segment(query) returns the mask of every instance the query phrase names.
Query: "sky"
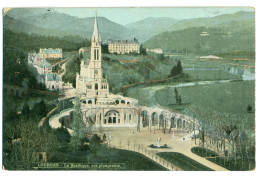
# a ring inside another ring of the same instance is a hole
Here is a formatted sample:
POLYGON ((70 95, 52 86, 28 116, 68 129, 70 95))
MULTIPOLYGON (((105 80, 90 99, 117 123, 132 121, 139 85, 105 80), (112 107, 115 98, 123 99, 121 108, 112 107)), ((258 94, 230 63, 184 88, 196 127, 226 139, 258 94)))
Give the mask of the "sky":
POLYGON ((88 17, 93 17, 97 13, 98 16, 106 17, 108 19, 119 24, 124 25, 144 19, 148 17, 168 17, 178 19, 186 19, 204 17, 211 17, 223 14, 228 14, 235 13, 239 11, 254 11, 254 9, 249 7, 213 7, 215 8, 209 7, 166 7, 156 8, 148 7, 144 8, 144 7, 140 8, 136 7, 118 8, 119 7, 115 8, 55 8, 56 11, 67 14, 72 16, 76 16, 81 18, 88 17))

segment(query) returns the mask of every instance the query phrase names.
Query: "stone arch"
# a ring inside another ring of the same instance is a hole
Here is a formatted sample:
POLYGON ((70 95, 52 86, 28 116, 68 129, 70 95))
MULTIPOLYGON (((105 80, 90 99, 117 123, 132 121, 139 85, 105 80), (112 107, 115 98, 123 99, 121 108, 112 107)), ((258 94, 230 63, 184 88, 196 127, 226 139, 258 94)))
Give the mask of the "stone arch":
POLYGON ((143 126, 144 127, 148 126, 149 124, 148 112, 145 110, 144 110, 140 112, 142 113, 141 114, 143 126))
POLYGON ((186 126, 186 122, 187 121, 183 120, 182 126, 183 130, 186 126))
POLYGON ((153 112, 151 116, 151 117, 152 123, 151 121, 152 126, 158 125, 158 114, 155 112, 153 112))
POLYGON ((86 100, 83 100, 82 103, 85 104, 86 104, 86 100))
POLYGON ((108 110, 110 111, 106 112, 105 117, 105 119, 108 119, 108 123, 110 124, 114 123, 112 124, 115 124, 119 122, 120 124, 120 120, 118 119, 120 119, 120 115, 118 111, 114 110, 108 110))
POLYGON ((170 128, 175 128, 175 122, 174 124, 175 118, 176 117, 171 117, 170 120, 170 128))
POLYGON ((125 104, 125 100, 121 100, 121 104, 125 104))
POLYGON ((88 104, 92 104, 92 100, 88 100, 88 104))
POLYGON ((118 104, 119 104, 119 100, 116 100, 115 103, 118 104))
POLYGON ((181 119, 177 119, 177 128, 182 128, 182 120, 181 119))
POLYGON ((161 113, 159 117, 159 127, 164 127, 164 122, 165 118, 163 114, 161 113))
POLYGON ((130 103, 128 100, 127 104, 129 105, 130 103))

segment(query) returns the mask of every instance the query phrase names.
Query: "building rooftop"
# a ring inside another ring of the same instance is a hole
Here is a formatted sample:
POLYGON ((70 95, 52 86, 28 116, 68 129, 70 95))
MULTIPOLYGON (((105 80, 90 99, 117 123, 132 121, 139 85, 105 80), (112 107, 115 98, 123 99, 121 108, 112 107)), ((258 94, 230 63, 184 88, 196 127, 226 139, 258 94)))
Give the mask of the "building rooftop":
POLYGON ((58 74, 54 73, 49 73, 45 75, 47 77, 47 81, 57 81, 55 82, 61 81, 60 76, 58 74))
POLYGON ((107 40, 107 44, 139 44, 138 40, 134 38, 134 40, 115 40, 109 39, 107 40))
POLYGON ((51 63, 49 63, 44 59, 42 59, 39 65, 41 68, 51 68, 53 67, 49 64, 51 63))

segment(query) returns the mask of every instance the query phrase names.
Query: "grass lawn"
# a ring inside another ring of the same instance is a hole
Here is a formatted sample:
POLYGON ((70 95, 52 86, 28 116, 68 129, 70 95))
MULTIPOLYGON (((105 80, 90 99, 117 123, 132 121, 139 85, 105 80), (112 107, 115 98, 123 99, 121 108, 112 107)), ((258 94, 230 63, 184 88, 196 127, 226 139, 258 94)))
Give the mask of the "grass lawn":
MULTIPOLYGON (((99 149, 96 153, 93 153, 89 151, 83 151, 75 153, 57 153, 57 155, 50 161, 48 162, 71 163, 83 163, 87 164, 96 163, 102 163, 106 164, 111 163, 123 163, 125 167, 121 169, 124 170, 144 170, 148 171, 149 170, 154 171, 158 170, 159 171, 166 171, 167 169, 159 165, 150 159, 139 153, 131 151, 123 150, 112 148, 101 148, 103 149, 99 149)), ((109 168, 106 170, 115 170, 117 169, 109 168)))
POLYGON ((221 157, 216 153, 215 152, 205 148, 199 147, 194 147, 190 150, 194 153, 202 157, 204 157, 208 160, 221 166, 229 170, 234 171, 246 171, 251 170, 255 168, 255 160, 253 159, 244 158, 243 160, 240 158, 238 158, 235 162, 235 160, 232 156, 231 158, 225 157, 221 157))
MULTIPOLYGON (((253 112, 254 112, 255 102, 255 81, 238 81, 240 82, 221 83, 217 84, 196 86, 184 87, 177 88, 178 91, 182 98, 182 103, 196 106, 202 112, 206 113, 210 111, 218 112, 218 119, 224 123, 229 124, 234 123, 239 126, 243 125, 247 131, 247 135, 254 134, 255 118, 255 114, 247 112, 247 106, 250 105, 253 107, 253 112), (228 119, 223 114, 229 113, 228 119)), ((155 92, 155 101, 161 105, 167 107, 174 109, 176 106, 175 96, 174 91, 174 87, 166 88, 162 89, 155 92)), ((199 116, 198 112, 192 112, 198 115, 198 118, 203 121, 206 120, 210 120, 210 118, 215 118, 212 116, 207 116, 203 117, 199 116)), ((190 106, 183 106, 184 112, 190 106)))
POLYGON ((161 153, 157 153, 157 155, 168 161, 177 166, 181 168, 185 171, 213 171, 213 170, 203 165, 188 157, 180 153, 172 152, 159 152, 161 153))

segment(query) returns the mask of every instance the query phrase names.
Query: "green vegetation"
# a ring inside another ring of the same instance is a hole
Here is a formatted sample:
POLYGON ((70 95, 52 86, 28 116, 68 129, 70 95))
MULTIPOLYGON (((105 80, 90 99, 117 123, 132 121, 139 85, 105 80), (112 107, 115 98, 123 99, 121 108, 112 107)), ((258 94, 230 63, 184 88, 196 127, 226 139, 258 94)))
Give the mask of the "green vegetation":
POLYGON ((71 128, 73 131, 73 133, 70 140, 70 145, 72 149, 73 150, 77 151, 81 145, 82 141, 82 140, 84 137, 85 131, 86 133, 86 128, 85 124, 82 119, 82 115, 80 105, 80 101, 79 97, 77 97, 73 99, 74 104, 73 109, 74 107, 74 110, 72 114, 72 117, 71 128))
POLYGON ((174 59, 166 58, 163 59, 150 56, 143 56, 137 55, 139 56, 127 55, 114 55, 103 55, 102 69, 104 74, 108 80, 110 86, 111 86, 110 90, 114 93, 118 92, 124 85, 140 83, 147 81, 155 80, 159 80, 167 78, 171 71, 173 65, 176 65, 176 61, 174 59))
POLYGON ((62 48, 63 51, 73 51, 77 50, 83 46, 89 45, 89 41, 87 41, 82 38, 75 41, 75 37, 71 36, 67 36, 63 38, 61 38, 50 36, 44 36, 30 35, 23 33, 16 33, 9 30, 4 30, 3 41, 4 39, 4 47, 7 46, 13 48, 17 48, 30 52, 34 51, 35 52, 39 52, 39 48, 62 48))
POLYGON ((254 53, 255 47, 255 20, 254 18, 242 21, 228 23, 224 25, 211 27, 200 27, 202 26, 195 27, 191 27, 183 29, 177 31, 165 32, 155 36, 150 39, 144 43, 144 47, 149 48, 162 48, 164 52, 179 53, 187 54, 188 53, 196 53, 201 55, 206 54, 219 54, 233 52, 239 50, 246 52, 254 53))
MULTIPOLYGON (((56 157, 52 160, 53 162, 72 163, 109 163, 123 163, 125 167, 120 170, 129 170, 142 171, 140 170, 149 171, 165 171, 167 170, 148 158, 143 155, 136 152, 131 151, 123 150, 101 146, 98 151, 95 155, 89 151, 78 151, 77 153, 65 152, 61 153, 57 153, 56 157)), ((119 170, 116 168, 109 168, 106 170, 119 170)))
POLYGON ((79 57, 75 57, 68 61, 68 63, 66 65, 66 72, 63 76, 62 78, 63 82, 69 82, 73 84, 73 87, 76 87, 76 73, 79 73, 80 71, 80 65, 81 61, 79 57))
POLYGON ((161 157, 167 161, 168 161, 180 168, 184 170, 185 171, 213 171, 213 170, 203 165, 188 157, 180 153, 172 152, 161 152, 156 154, 160 157, 161 157))
MULTIPOLYGON (((106 138, 101 139, 98 135, 94 134, 84 137, 80 142, 78 150, 71 150, 69 146, 73 140, 65 128, 60 128, 55 130, 51 130, 48 125, 44 125, 42 128, 38 128, 38 124, 41 118, 45 116, 46 112, 49 112, 54 107, 50 104, 54 97, 46 97, 47 103, 40 101, 30 108, 29 103, 23 103, 34 99, 32 95, 23 98, 15 97, 8 93, 4 92, 3 102, 4 101, 3 107, 3 122, 4 126, 3 133, 3 164, 6 170, 32 170, 33 168, 39 161, 37 157, 37 152, 46 152, 47 158, 47 162, 78 163, 84 163, 88 164, 95 163, 122 163, 126 166, 122 170, 167 170, 139 153, 124 150, 120 150, 108 147, 105 142, 106 138), (22 105, 21 114, 17 113, 22 105)), ((39 100, 40 97, 37 94, 34 98, 39 100)), ((107 170, 114 170, 112 167, 107 170)))
MULTIPOLYGON (((213 112, 217 112, 217 117, 219 121, 223 122, 223 124, 232 124, 243 125, 247 130, 247 135, 250 136, 254 133, 255 120, 254 119, 254 113, 247 113, 247 107, 249 103, 254 108, 254 97, 255 81, 238 81, 240 82, 223 83, 208 85, 194 86, 182 87, 178 88, 179 93, 182 97, 182 103, 187 104, 191 104, 191 106, 184 106, 183 112, 190 111, 197 115, 200 121, 210 121, 215 116, 208 115, 202 116, 202 114, 213 112), (228 118, 225 116, 229 116, 228 118)), ((155 94, 155 98, 156 102, 165 107, 174 108, 176 103, 174 95, 174 91, 175 87, 171 86, 161 90, 158 90, 155 94)))
POLYGON ((248 152, 244 157, 241 157, 237 159, 234 157, 230 157, 220 156, 215 152, 205 148, 199 147, 194 147, 190 150, 194 153, 200 156, 205 158, 210 161, 219 165, 229 170, 234 171, 246 171, 251 170, 255 168, 255 155, 254 150, 248 151, 252 153, 249 154, 248 152))

